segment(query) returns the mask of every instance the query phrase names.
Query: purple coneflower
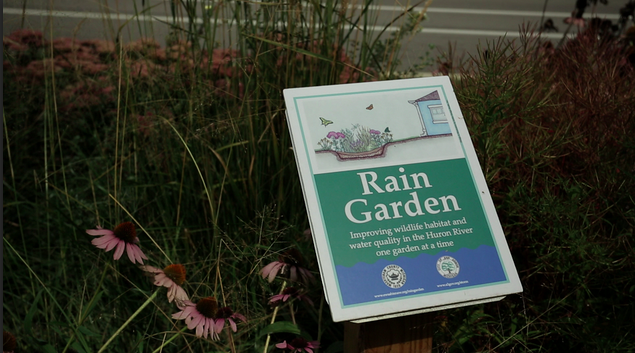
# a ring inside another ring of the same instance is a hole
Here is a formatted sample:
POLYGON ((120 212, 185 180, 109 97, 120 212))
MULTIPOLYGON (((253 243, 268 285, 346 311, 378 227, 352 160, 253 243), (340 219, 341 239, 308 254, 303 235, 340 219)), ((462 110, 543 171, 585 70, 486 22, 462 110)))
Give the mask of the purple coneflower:
POLYGON ((216 333, 220 332, 223 328, 226 320, 228 321, 233 332, 237 332, 237 326, 235 320, 240 320, 246 322, 245 316, 241 314, 233 312, 229 307, 224 307, 217 310, 215 317, 216 333))
POLYGON ((206 338, 210 335, 212 339, 217 339, 218 335, 215 329, 215 325, 214 316, 218 308, 216 300, 212 297, 200 299, 196 304, 188 300, 184 301, 179 305, 180 311, 172 315, 173 319, 184 320, 189 330, 196 329, 196 336, 206 338))
POLYGON ((279 260, 266 265, 261 271, 262 278, 267 278, 271 283, 278 274, 287 276, 292 281, 296 281, 298 278, 298 271, 301 278, 305 283, 314 279, 312 274, 307 269, 302 266, 303 262, 302 257, 297 249, 293 248, 279 256, 279 260))
POLYGON ((206 338, 209 336, 215 340, 219 339, 219 334, 224 326, 225 320, 228 320, 232 329, 235 333, 237 329, 234 319, 239 319, 246 323, 246 318, 242 315, 234 312, 228 307, 218 309, 218 303, 214 297, 201 298, 196 304, 188 300, 182 302, 178 307, 182 310, 172 315, 172 319, 184 320, 189 330, 196 328, 196 333, 197 337, 202 337, 206 338))
POLYGON ((91 243, 97 247, 103 249, 107 252, 115 248, 116 247, 113 258, 117 261, 122 255, 125 249, 129 258, 133 263, 137 262, 143 264, 143 259, 147 260, 148 259, 136 243, 139 243, 134 224, 130 222, 124 222, 120 224, 113 230, 104 229, 98 226, 97 229, 92 229, 86 230, 86 233, 93 236, 102 236, 99 238, 93 239, 91 243))
POLYGON ((154 274, 154 285, 168 288, 168 292, 167 296, 170 303, 176 299, 178 303, 189 299, 188 295, 181 286, 184 282, 186 278, 186 271, 184 266, 180 264, 173 264, 166 267, 162 270, 161 269, 146 265, 141 267, 142 270, 154 274))
POLYGON ((281 343, 276 344, 276 347, 282 349, 290 349, 292 353, 296 352, 300 353, 304 351, 309 353, 313 353, 313 348, 319 348, 319 341, 307 341, 301 337, 297 337, 288 344, 285 340, 281 343))
POLYGON ((308 297, 295 288, 293 287, 289 287, 284 289, 281 294, 273 295, 269 300, 269 304, 274 305, 274 306, 278 305, 282 302, 286 302, 290 298, 296 298, 304 301, 313 306, 312 300, 308 297))

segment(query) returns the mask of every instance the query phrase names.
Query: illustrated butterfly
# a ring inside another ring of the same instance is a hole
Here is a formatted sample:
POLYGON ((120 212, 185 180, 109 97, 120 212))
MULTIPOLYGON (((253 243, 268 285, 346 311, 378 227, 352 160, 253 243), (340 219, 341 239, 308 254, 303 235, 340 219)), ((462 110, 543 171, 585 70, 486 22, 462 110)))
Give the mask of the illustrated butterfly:
POLYGON ((372 110, 374 108, 373 105, 374 104, 371 104, 367 107, 365 108, 368 110, 372 110))
POLYGON ((324 117, 320 117, 321 123, 322 125, 326 127, 327 126, 330 124, 333 124, 333 121, 328 120, 323 118, 324 117))
POLYGON ((386 133, 390 133, 391 131, 390 132, 389 127, 385 127, 387 128, 383 131, 386 133))

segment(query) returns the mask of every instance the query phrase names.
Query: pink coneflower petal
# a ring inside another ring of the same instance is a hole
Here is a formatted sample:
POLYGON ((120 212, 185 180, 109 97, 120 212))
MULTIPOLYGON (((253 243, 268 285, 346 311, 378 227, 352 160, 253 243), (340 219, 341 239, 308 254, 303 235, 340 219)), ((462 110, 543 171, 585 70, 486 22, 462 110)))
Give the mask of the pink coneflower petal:
POLYGON ((290 299, 290 298, 294 298, 302 300, 306 302, 311 305, 314 305, 310 298, 305 295, 293 287, 288 287, 281 293, 270 297, 269 304, 276 306, 290 299))
POLYGON ((120 240, 116 238, 109 239, 105 239, 107 240, 103 242, 96 242, 97 240, 101 240, 101 238, 97 238, 90 242, 98 248, 107 250, 106 251, 106 252, 112 250, 112 248, 118 244, 120 240))
POLYGON ((119 239, 113 234, 106 234, 99 238, 94 239, 90 242, 94 245, 98 247, 107 243, 113 240, 114 240, 118 241, 119 239))
MULTIPOLYGON (((196 335, 199 337, 203 336, 204 333, 204 337, 207 338, 207 331, 204 330, 204 325, 200 325, 196 326, 196 335)), ((189 324, 188 327, 189 329, 189 324)))
POLYGON ((222 332, 223 326, 224 328, 225 320, 224 318, 219 318, 215 320, 215 331, 218 333, 222 332))
POLYGON ((290 277, 289 277, 292 282, 295 282, 297 279, 297 267, 295 266, 291 266, 290 269, 290 277))
POLYGON ((148 265, 144 265, 140 266, 140 269, 146 272, 152 273, 155 274, 159 274, 163 272, 161 269, 148 265))
POLYGON ((136 255, 134 251, 133 247, 131 244, 127 244, 126 249, 126 250, 128 257, 133 264, 136 262, 136 255))
POLYGON ((92 229, 86 230, 86 233, 93 236, 106 235, 112 235, 114 234, 113 231, 107 229, 103 229, 97 228, 99 229, 92 229))
POLYGON ((193 329, 200 324, 202 320, 206 319, 203 315, 199 314, 200 315, 193 316, 191 321, 188 323, 187 324, 188 329, 193 329))
POLYGON ((122 255, 123 254, 126 247, 126 243, 123 241, 119 240, 117 244, 117 247, 114 253, 114 257, 113 255, 114 260, 119 260, 119 259, 122 255))
POLYGON ((183 288, 177 285, 173 285, 175 286, 170 287, 168 291, 168 300, 170 303, 176 299, 178 301, 182 301, 187 300, 189 299, 187 294, 183 288))
POLYGON ((275 295, 270 298, 269 303, 272 304, 275 302, 279 301, 282 297, 282 294, 277 294, 279 295, 275 295))
POLYGON ((274 280, 277 275, 282 269, 284 266, 284 264, 282 263, 276 263, 273 267, 271 271, 268 275, 268 280, 270 283, 274 280))
POLYGON ((210 328, 210 335, 212 339, 217 340, 220 338, 219 333, 222 331, 218 331, 216 330, 215 319, 211 319, 212 321, 210 328))
POLYGON ((282 349, 288 349, 294 352, 303 352, 314 353, 313 348, 319 348, 319 341, 306 341, 303 337, 298 337, 294 339, 289 343, 287 343, 286 340, 281 343, 276 344, 276 347, 282 349))
MULTIPOLYGON (((168 288, 167 298, 170 303, 176 299, 177 301, 177 306, 182 309, 184 307, 178 303, 181 303, 187 300, 190 305, 196 305, 191 303, 185 291, 180 285, 185 281, 186 275, 186 271, 184 266, 180 264, 172 264, 162 270, 151 266, 140 266, 141 269, 154 275, 154 285, 168 288)), ((142 254, 141 250, 138 249, 139 253, 142 254)))
POLYGON ((265 266, 261 271, 263 278, 267 278, 270 283, 273 281, 280 270, 281 267, 285 264, 277 261, 275 261, 265 266))
POLYGON ((294 248, 292 248, 279 256, 279 260, 266 265, 260 272, 263 278, 267 278, 270 283, 274 280, 277 275, 281 275, 288 278, 292 282, 297 281, 300 276, 305 283, 309 280, 313 281, 313 277, 308 270, 307 270, 302 266, 303 262, 302 257, 298 250, 294 248))
POLYGON ((170 287, 170 283, 173 282, 165 275, 166 274, 162 272, 158 274, 157 274, 154 279, 155 279, 154 285, 159 286, 161 286, 170 287))
POLYGON ((121 241, 118 239, 113 239, 102 247, 99 248, 101 248, 108 252, 115 248, 119 243, 121 241))
POLYGON ((196 336, 205 338, 209 336, 214 340, 218 340, 226 321, 228 321, 231 328, 235 333, 237 330, 237 323, 232 319, 236 318, 245 321, 245 316, 235 313, 228 307, 218 308, 218 303, 214 297, 208 297, 199 300, 196 304, 188 300, 184 300, 176 305, 183 310, 172 315, 173 319, 185 319, 185 323, 189 329, 196 329, 196 336))
POLYGON ((147 259, 147 258, 136 244, 128 244, 130 243, 126 244, 128 256, 133 263, 135 263, 135 260, 139 263, 143 264, 143 259, 147 259))
POLYGON ((137 262, 143 264, 143 260, 147 260, 148 259, 138 246, 136 246, 135 253, 137 257, 137 262))
POLYGON ((187 301, 183 301, 179 307, 179 309, 183 310, 183 311, 187 309, 192 310, 194 310, 191 308, 195 307, 196 304, 189 300, 185 300, 187 301))
POLYGON ((189 329, 196 329, 196 333, 197 337, 207 337, 209 333, 213 334, 214 330, 213 326, 215 322, 213 318, 217 310, 217 305, 216 298, 211 297, 201 299, 195 304, 188 300, 184 300, 180 305, 177 302, 177 306, 183 307, 183 311, 172 315, 172 317, 176 319, 185 319, 185 323, 189 329))

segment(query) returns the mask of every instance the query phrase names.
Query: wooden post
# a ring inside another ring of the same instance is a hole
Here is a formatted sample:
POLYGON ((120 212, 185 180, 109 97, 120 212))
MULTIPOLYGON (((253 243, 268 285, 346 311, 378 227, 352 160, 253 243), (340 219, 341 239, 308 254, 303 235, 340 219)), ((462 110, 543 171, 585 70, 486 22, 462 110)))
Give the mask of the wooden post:
POLYGON ((357 324, 349 322, 345 322, 344 353, 428 353, 432 352, 433 330, 433 322, 434 313, 425 313, 357 324))

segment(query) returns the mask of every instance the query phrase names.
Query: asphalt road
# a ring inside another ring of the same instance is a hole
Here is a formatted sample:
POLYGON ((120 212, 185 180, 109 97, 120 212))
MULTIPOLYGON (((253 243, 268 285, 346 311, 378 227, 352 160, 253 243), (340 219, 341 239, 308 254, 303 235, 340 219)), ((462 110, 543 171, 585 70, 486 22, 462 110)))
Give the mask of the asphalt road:
MULTIPOLYGON (((401 61, 406 65, 419 62, 421 57, 428 53, 434 56, 447 51, 450 43, 458 54, 475 54, 478 45, 484 46, 502 36, 518 39, 521 26, 540 25, 541 20, 551 18, 560 32, 543 33, 543 36, 555 41, 559 40, 568 26, 562 22, 574 10, 575 0, 554 0, 548 1, 528 0, 489 0, 477 1, 455 0, 433 0, 427 10, 427 18, 422 24, 422 30, 405 42, 405 48, 401 61)), ((168 35, 168 26, 164 23, 171 20, 169 1, 157 0, 145 0, 146 6, 152 7, 143 21, 131 20, 126 24, 127 20, 132 18, 134 13, 142 8, 141 0, 98 0, 88 1, 66 0, 3 0, 3 35, 23 27, 41 30, 49 37, 75 37, 79 39, 113 39, 117 30, 121 25, 124 40, 135 40, 143 36, 152 36, 161 42, 168 35)), ((380 0, 377 4, 379 22, 370 30, 379 31, 405 7, 403 2, 392 0, 380 0)), ((595 10, 596 16, 613 20, 618 18, 619 9, 627 0, 610 0, 608 5, 598 4, 595 10)), ((591 18, 593 8, 588 6, 585 18, 591 18)), ((424 9, 420 5, 416 10, 424 9)))

